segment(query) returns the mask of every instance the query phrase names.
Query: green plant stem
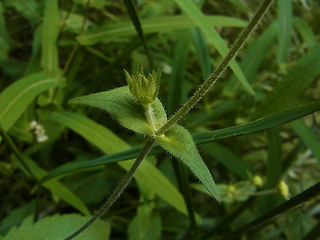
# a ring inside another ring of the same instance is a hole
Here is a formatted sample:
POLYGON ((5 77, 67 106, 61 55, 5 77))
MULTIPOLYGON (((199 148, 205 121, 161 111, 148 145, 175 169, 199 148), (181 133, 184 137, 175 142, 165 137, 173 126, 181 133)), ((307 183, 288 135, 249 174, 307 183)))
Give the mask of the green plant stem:
POLYGON ((301 193, 295 196, 289 200, 274 208, 268 212, 264 214, 235 231, 231 233, 224 238, 222 239, 227 240, 232 240, 253 228, 265 222, 270 220, 278 215, 298 206, 315 198, 320 194, 320 182, 318 182, 318 183, 309 188, 301 193))
MULTIPOLYGON (((249 36, 262 18, 265 13, 270 6, 273 0, 265 0, 260 6, 258 10, 247 26, 240 35, 235 42, 229 52, 209 78, 198 90, 189 100, 189 101, 182 106, 175 115, 173 115, 156 133, 156 135, 159 136, 163 134, 171 128, 173 124, 179 121, 190 109, 195 106, 198 101, 202 98, 209 89, 216 81, 224 71, 230 62, 233 58, 238 52, 249 36)), ((150 138, 148 142, 144 146, 133 165, 129 171, 123 178, 111 196, 103 205, 98 211, 89 221, 68 237, 64 240, 71 240, 86 229, 108 210, 125 189, 131 180, 135 172, 142 161, 147 155, 153 146, 155 142, 155 138, 150 138)))
POLYGON ((205 82, 194 94, 168 121, 157 131, 156 135, 162 135, 167 131, 185 115, 190 109, 194 107, 197 103, 206 93, 214 84, 225 70, 228 65, 241 48, 260 21, 270 6, 273 0, 265 0, 260 6, 258 10, 250 21, 246 28, 243 30, 233 45, 228 53, 223 59, 218 66, 205 82))
POLYGON ((66 240, 70 240, 72 239, 82 232, 92 224, 108 210, 119 197, 128 185, 131 180, 132 179, 135 172, 141 163, 155 143, 155 139, 154 138, 150 138, 144 146, 134 163, 130 169, 123 178, 107 201, 103 204, 94 216, 86 223, 76 231, 65 239, 66 240))
POLYGON ((7 145, 15 155, 20 163, 24 167, 31 177, 38 181, 39 181, 33 173, 25 161, 24 158, 19 150, 11 138, 3 128, 0 123, 0 134, 3 138, 7 145))

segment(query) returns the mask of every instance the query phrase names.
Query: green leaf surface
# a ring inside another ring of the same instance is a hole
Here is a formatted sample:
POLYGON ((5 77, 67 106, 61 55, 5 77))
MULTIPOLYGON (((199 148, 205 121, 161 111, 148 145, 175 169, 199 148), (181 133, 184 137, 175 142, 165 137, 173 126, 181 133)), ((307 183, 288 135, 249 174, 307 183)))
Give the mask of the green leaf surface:
POLYGON ((59 69, 59 64, 58 53, 57 42, 59 31, 59 13, 58 0, 46 0, 45 5, 43 22, 42 29, 42 48, 41 65, 46 72, 51 73, 56 73, 59 69))
POLYGON ((157 137, 157 143, 167 151, 180 160, 185 164, 204 185, 210 193, 216 200, 220 201, 220 198, 216 191, 216 188, 212 177, 210 172, 201 157, 194 142, 190 133, 186 129, 179 125, 174 125, 170 130, 165 133, 165 136, 161 136, 157 137))
MULTIPOLYGON (((50 118, 68 127, 80 135, 93 144, 106 154, 109 154, 122 151, 131 147, 129 145, 105 127, 96 123, 82 115, 69 112, 57 112, 51 114, 50 118)), ((149 189, 150 189, 156 193, 164 200, 181 212, 186 214, 186 206, 180 193, 172 184, 161 172, 145 159, 141 164, 133 177, 140 183, 149 189)), ((129 160, 127 161, 119 162, 118 164, 127 171, 129 170, 132 165, 134 160, 129 160)), ((88 167, 90 167, 90 162, 88 162, 88 167)))
MULTIPOLYGON (((203 14, 192 0, 175 0, 176 2, 186 13, 203 32, 213 44, 217 50, 220 54, 223 58, 228 52, 228 48, 226 44, 219 34, 209 23, 203 14)), ((231 60, 230 66, 233 71, 244 87, 249 93, 254 94, 253 90, 239 66, 237 64, 235 60, 231 60)))
POLYGON ((318 138, 312 130, 304 124, 304 122, 300 119, 291 123, 291 125, 293 129, 300 137, 303 141, 310 149, 315 157, 316 158, 317 158, 319 165, 320 163, 320 142, 318 138))
POLYGON ((51 87, 56 86, 59 84, 57 79, 51 76, 44 73, 36 73, 38 74, 33 74, 18 80, 12 84, 2 91, 0 95, 0 123, 6 132, 17 120, 25 110, 29 104, 33 101, 36 96, 43 91, 51 87))
POLYGON ((290 0, 278 0, 278 19, 279 17, 278 23, 279 27, 277 28, 279 29, 278 34, 279 47, 277 53, 277 59, 279 64, 284 64, 286 61, 289 54, 292 23, 292 1, 290 0))
MULTIPOLYGON (((42 219, 35 223, 32 222, 32 217, 28 217, 22 224, 19 228, 13 227, 9 232, 2 240, 41 240, 61 240, 65 238, 81 226, 91 218, 88 216, 85 217, 80 215, 74 214, 66 214, 64 215, 55 215, 51 217, 47 217, 42 219)), ((74 240, 85 240, 89 239, 96 240, 108 240, 110 235, 110 224, 98 219, 93 225, 80 235, 74 238, 74 240)))
MULTIPOLYGON (((134 36, 136 33, 134 26, 131 22, 120 22, 97 27, 92 28, 77 37, 78 42, 83 45, 92 45, 101 42, 108 42, 120 37, 134 36)), ((164 33, 177 30, 191 28, 197 26, 189 17, 185 16, 167 16, 165 17, 161 17, 145 19, 141 19, 141 23, 144 33, 144 34, 157 33, 164 33)), ((234 18, 221 16, 208 16, 204 19, 212 26, 239 27, 244 27, 246 24, 246 22, 242 20, 234 18)))
MULTIPOLYGON (((81 212, 86 215, 90 215, 90 212, 84 203, 70 190, 63 184, 58 181, 59 180, 52 179, 51 180, 44 183, 41 185, 43 186, 49 190, 55 198, 61 199, 80 211, 81 212)), ((47 172, 38 166, 33 160, 29 158, 25 158, 26 163, 36 177, 37 179, 41 179, 43 177, 47 174, 47 172)))
MULTIPOLYGON (((75 98, 70 101, 71 104, 77 104, 94 107, 102 109, 106 111, 110 114, 123 126, 138 133, 149 135, 154 135, 154 130, 148 123, 145 116, 143 107, 135 100, 128 87, 126 86, 103 92, 79 97, 75 98)), ((154 115, 154 124, 156 128, 160 128, 167 120, 166 113, 160 101, 157 98, 151 105, 152 110, 154 115)))
POLYGON ((298 62, 280 82, 274 87, 273 91, 268 94, 263 100, 259 106, 254 114, 253 118, 257 118, 261 116, 271 114, 272 112, 276 112, 291 106, 294 105, 295 100, 303 93, 304 93, 306 88, 320 75, 320 43, 317 43, 313 48, 309 50, 307 54, 301 58, 298 62))
MULTIPOLYGON (((264 130, 284 124, 302 117, 306 115, 310 114, 320 109, 320 101, 316 101, 311 103, 303 105, 298 106, 281 112, 276 113, 254 121, 241 125, 218 130, 199 133, 193 134, 192 136, 196 144, 208 143, 220 139, 253 133, 264 130)), ((63 175, 91 167, 98 166, 109 163, 116 162, 133 158, 137 156, 141 149, 141 147, 133 147, 133 148, 117 153, 110 155, 101 157, 88 162, 77 163, 67 166, 56 169, 52 171, 46 176, 46 180, 53 178, 60 177, 63 175)), ((156 147, 151 150, 149 155, 157 154, 163 151, 158 147, 156 147)), ((72 122, 68 123, 68 125, 73 126, 72 122)), ((75 125, 75 129, 80 126, 75 125)), ((63 119, 59 120, 63 123, 63 119)), ((90 137, 90 133, 88 133, 88 137, 90 137)), ((103 143, 101 143, 101 144, 103 148, 103 143)))
POLYGON ((300 35, 304 41, 308 46, 308 47, 312 47, 316 44, 317 40, 317 39, 311 28, 305 20, 301 18, 297 17, 293 18, 293 26, 297 31, 300 35))

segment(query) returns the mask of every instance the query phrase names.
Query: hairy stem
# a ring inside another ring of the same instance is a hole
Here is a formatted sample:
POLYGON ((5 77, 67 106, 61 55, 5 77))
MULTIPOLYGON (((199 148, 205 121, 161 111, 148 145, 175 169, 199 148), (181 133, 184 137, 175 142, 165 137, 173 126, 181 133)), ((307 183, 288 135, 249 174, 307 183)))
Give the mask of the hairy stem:
POLYGON ((100 208, 94 216, 86 223, 75 232, 66 238, 65 240, 71 240, 82 232, 92 224, 108 210, 119 197, 128 185, 131 180, 132 179, 135 172, 141 163, 142 161, 147 155, 150 150, 153 146, 155 142, 155 138, 149 138, 149 139, 141 151, 131 168, 122 179, 112 194, 109 198, 100 208))
POLYGON ((157 131, 156 135, 162 135, 167 131, 185 115, 190 109, 194 107, 197 103, 206 93, 214 84, 219 78, 234 57, 239 51, 248 38, 260 21, 270 6, 273 0, 265 0, 260 6, 258 10, 251 20, 247 26, 241 33, 233 45, 228 53, 223 59, 214 71, 205 82, 194 94, 168 121, 157 131))

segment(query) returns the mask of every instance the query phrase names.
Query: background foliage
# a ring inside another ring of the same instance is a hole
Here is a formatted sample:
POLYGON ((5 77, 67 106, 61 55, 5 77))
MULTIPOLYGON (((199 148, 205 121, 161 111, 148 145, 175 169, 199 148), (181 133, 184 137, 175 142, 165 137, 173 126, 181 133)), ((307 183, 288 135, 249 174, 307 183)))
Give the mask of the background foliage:
MULTIPOLYGON (((0 120, 1 128, 0 147, 1 200, 0 217, 0 239, 42 239, 48 236, 52 239, 61 239, 74 231, 98 208, 127 170, 141 148, 144 138, 123 128, 104 112, 95 109, 71 105, 67 102, 74 97, 107 90, 126 85, 123 68, 134 73, 141 61, 147 72, 164 65, 159 96, 169 116, 188 99, 224 56, 261 1, 214 1, 169 0, 155 1, 132 1, 74 0, 61 1, 55 0, 1 0, 0 5, 0 120)), ((180 165, 177 160, 156 147, 139 168, 131 185, 109 212, 82 236, 77 239, 162 239, 232 239, 226 235, 242 227, 242 239, 316 239, 319 234, 319 199, 315 198, 319 191, 320 168, 319 115, 320 104, 319 97, 320 55, 319 28, 320 6, 317 1, 277 0, 274 4, 229 69, 199 104, 180 123, 191 132, 203 159, 212 173, 223 203, 216 202, 187 170, 180 165), (276 208, 274 213, 283 213, 270 221, 267 214, 281 204, 284 208, 276 208), (293 210, 285 209, 291 203, 295 206, 311 198, 311 201, 293 210), (262 216, 260 225, 254 228, 258 216, 262 216), (304 190, 315 184, 309 192, 304 190)))

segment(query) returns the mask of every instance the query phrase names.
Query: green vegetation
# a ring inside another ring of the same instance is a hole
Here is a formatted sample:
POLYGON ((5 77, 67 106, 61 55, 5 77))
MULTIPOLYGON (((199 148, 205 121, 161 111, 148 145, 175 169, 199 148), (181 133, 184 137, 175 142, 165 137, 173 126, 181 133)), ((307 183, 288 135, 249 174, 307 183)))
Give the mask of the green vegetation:
POLYGON ((182 239, 208 240, 221 239, 315 239, 319 237, 319 210, 317 198, 320 192, 319 109, 320 44, 318 31, 319 4, 314 1, 282 0, 246 1, 220 1, 164 0, 160 1, 56 0, 2 0, 0 4, 0 171, 1 177, 0 240, 23 239, 121 239, 139 240, 182 239))

